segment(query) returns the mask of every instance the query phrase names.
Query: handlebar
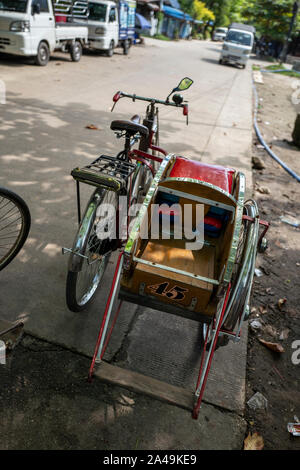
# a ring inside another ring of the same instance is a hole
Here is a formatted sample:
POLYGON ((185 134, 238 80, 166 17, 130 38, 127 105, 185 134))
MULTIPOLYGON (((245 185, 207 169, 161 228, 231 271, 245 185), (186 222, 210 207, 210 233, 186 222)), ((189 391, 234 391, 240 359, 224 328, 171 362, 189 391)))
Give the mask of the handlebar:
POLYGON ((113 96, 113 100, 114 104, 111 110, 112 112, 119 99, 123 97, 131 98, 133 102, 134 101, 139 100, 148 102, 154 105, 155 104, 161 104, 163 105, 183 108, 183 114, 184 116, 188 116, 188 104, 186 103, 177 104, 166 100, 161 100, 153 98, 150 98, 139 96, 135 94, 130 94, 119 91, 113 96))

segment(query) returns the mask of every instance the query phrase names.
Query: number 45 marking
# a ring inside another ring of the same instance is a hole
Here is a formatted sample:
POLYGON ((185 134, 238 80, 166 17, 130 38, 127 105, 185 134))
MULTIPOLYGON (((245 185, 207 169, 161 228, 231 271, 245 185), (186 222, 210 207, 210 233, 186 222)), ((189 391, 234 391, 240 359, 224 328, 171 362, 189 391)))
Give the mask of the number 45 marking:
POLYGON ((168 281, 163 283, 149 286, 147 286, 148 289, 152 291, 158 295, 165 296, 172 300, 178 300, 176 301, 183 300, 185 297, 184 292, 188 292, 188 289, 185 289, 178 286, 173 286, 172 288, 168 289, 169 285, 168 281))

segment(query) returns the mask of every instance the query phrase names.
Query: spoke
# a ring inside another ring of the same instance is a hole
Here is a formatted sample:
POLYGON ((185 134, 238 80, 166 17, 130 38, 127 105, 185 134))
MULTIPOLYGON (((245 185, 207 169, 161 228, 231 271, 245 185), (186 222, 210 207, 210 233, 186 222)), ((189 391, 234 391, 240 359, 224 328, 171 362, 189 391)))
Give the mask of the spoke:
POLYGON ((18 221, 18 220, 22 220, 22 216, 20 215, 19 211, 16 212, 6 217, 2 217, 0 213, 0 219, 1 223, 6 220, 10 219, 13 216, 17 216, 17 218, 11 223, 18 221))
MULTIPOLYGON (((0 232, 8 228, 8 227, 12 227, 10 226, 15 225, 13 222, 0 229, 0 232)), ((22 228, 22 224, 20 227, 20 224, 16 224, 19 226, 19 229, 15 230, 15 232, 18 231, 16 232, 20 232, 22 228)), ((12 233, 14 232, 10 232, 8 233, 12 233)), ((1 238, 1 233, 0 236, 1 238)))
MULTIPOLYGON (((102 217, 97 217, 97 215, 93 225, 86 246, 85 252, 81 253, 89 258, 87 260, 83 260, 82 269, 78 274, 77 279, 76 297, 79 304, 83 305, 91 299, 96 290, 105 270, 108 261, 108 257, 104 255, 102 257, 99 253, 106 239, 99 239, 97 235, 97 229, 98 225, 101 221, 102 217), (89 260, 92 264, 88 264, 88 260, 89 260), (95 258, 99 257, 99 259, 95 258)), ((117 196, 111 192, 108 192, 104 197, 101 203, 112 203, 116 205, 117 201, 117 196)))
POLYGON ((6 215, 10 213, 14 210, 17 209, 18 212, 20 212, 16 205, 14 203, 13 206, 3 215, 1 215, 1 220, 2 218, 8 216, 6 215))
POLYGON ((0 240, 8 237, 7 236, 7 235, 14 234, 19 234, 20 232, 20 231, 18 228, 17 230, 9 231, 2 234, 1 233, 0 240))
POLYGON ((4 203, 1 207, 0 205, 0 210, 8 205, 12 203, 12 201, 5 198, 2 198, 2 199, 1 203, 3 201, 4 203))

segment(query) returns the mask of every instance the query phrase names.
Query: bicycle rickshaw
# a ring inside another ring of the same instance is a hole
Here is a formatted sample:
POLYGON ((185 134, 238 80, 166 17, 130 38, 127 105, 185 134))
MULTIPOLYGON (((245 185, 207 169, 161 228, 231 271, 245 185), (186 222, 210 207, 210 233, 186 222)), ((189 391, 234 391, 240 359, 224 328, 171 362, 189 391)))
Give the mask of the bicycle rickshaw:
POLYGON ((245 201, 245 177, 242 173, 232 169, 191 160, 166 152, 158 146, 158 104, 182 107, 184 116, 188 116, 188 108, 181 95, 174 94, 172 102, 168 99, 171 94, 189 87, 193 81, 185 77, 164 101, 118 92, 114 97, 115 104, 123 97, 150 102, 142 125, 138 116, 134 116, 131 121, 113 121, 110 128, 125 138, 125 148, 115 158, 103 155, 86 167, 73 169, 72 174, 77 183, 77 196, 80 203, 79 182, 96 186, 82 220, 79 205, 79 227, 72 250, 64 249, 70 253, 67 287, 67 303, 71 310, 80 311, 89 304, 99 286, 112 251, 120 250, 89 373, 89 380, 93 376, 95 363, 102 363, 96 374, 102 379, 167 401, 191 409, 193 418, 197 418, 213 356, 216 348, 227 344, 230 339, 238 342, 243 321, 247 318, 257 250, 264 251, 267 245, 265 235, 269 224, 259 219, 259 212, 254 200, 245 201), (106 363, 103 358, 123 301, 129 302, 193 320, 203 325, 203 346, 199 372, 194 395, 181 388, 106 363), (124 218, 120 216, 120 199, 122 195, 129 210, 125 218, 127 234, 121 237, 124 218), (130 207, 142 200, 137 216, 131 217, 130 207), (117 211, 107 215, 107 202, 117 211), (115 315, 111 314, 117 297, 119 302, 115 315), (132 150, 133 144, 140 139, 139 149, 132 150), (184 398, 178 401, 180 393, 184 398))

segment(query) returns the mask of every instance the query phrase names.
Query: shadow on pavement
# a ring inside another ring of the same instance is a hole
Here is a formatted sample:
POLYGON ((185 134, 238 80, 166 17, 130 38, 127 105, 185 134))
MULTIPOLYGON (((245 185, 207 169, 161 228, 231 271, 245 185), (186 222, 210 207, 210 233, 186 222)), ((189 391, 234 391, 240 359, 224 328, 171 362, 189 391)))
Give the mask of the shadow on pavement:
POLYGON ((116 387, 111 387, 95 380, 91 384, 87 382, 86 377, 89 360, 81 356, 62 349, 60 347, 25 336, 22 342, 15 351, 10 363, 0 368, 1 386, 0 418, 2 425, 0 429, 0 449, 5 450, 81 450, 85 449, 104 450, 141 450, 224 449, 241 449, 245 426, 242 419, 232 413, 225 413, 209 405, 203 404, 198 420, 193 420, 189 412, 116 387))
MULTIPOLYGON (((28 204, 32 218, 32 224, 29 236, 19 255, 3 272, 0 291, 3 300, 0 313, 4 320, 14 321, 18 319, 24 321, 26 330, 40 337, 87 354, 92 354, 95 343, 103 306, 110 284, 110 276, 99 291, 98 299, 84 315, 75 315, 67 309, 65 301, 65 290, 68 256, 62 256, 61 247, 71 247, 77 228, 77 217, 75 184, 70 174, 73 168, 86 165, 102 154, 115 155, 124 143, 116 139, 109 127, 111 120, 117 116, 126 120, 132 115, 113 115, 109 112, 95 110, 86 104, 73 102, 67 105, 56 105, 37 99, 25 99, 17 94, 8 93, 0 128, 0 140, 5 141, 5 147, 2 147, 0 184, 17 192, 28 204), (92 123, 98 130, 90 130, 85 127, 92 123)), ((93 190, 91 186, 81 184, 82 206, 83 210, 93 190)), ((165 128, 164 136, 176 135, 176 129, 170 122, 165 128)), ((121 321, 125 332, 128 327, 128 319, 125 313, 121 321)), ((174 140, 171 151, 181 146, 180 141, 174 140)), ((135 310, 131 305, 128 309, 129 322, 135 310)), ((185 144, 185 149, 196 150, 191 146, 185 144)), ((57 79, 57 87, 64 86, 57 79)), ((117 339, 117 349, 121 339, 117 339)))

